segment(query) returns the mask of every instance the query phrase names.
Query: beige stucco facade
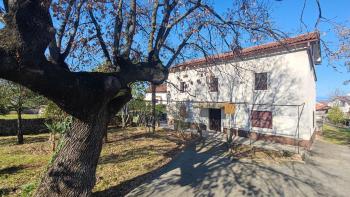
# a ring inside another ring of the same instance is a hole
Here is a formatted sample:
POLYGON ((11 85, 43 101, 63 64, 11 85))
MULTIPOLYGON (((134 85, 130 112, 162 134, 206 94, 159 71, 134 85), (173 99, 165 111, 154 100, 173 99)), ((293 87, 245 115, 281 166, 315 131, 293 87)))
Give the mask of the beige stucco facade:
POLYGON ((261 133, 309 140, 315 129, 315 118, 314 118, 316 98, 316 77, 314 67, 313 58, 308 47, 287 51, 281 51, 277 53, 263 55, 241 60, 235 60, 218 63, 216 65, 204 66, 194 69, 189 69, 170 73, 168 80, 171 83, 176 85, 185 82, 187 87, 185 92, 180 92, 179 89, 173 86, 168 86, 168 90, 170 94, 170 102, 168 106, 168 118, 172 119, 176 118, 177 103, 184 103, 187 107, 188 113, 186 119, 187 122, 209 124, 209 110, 210 106, 206 107, 202 105, 213 103, 233 103, 236 107, 235 113, 231 115, 224 114, 224 110, 221 107, 221 130, 224 128, 234 128, 261 133), (272 111, 272 129, 264 128, 259 128, 251 126, 250 116, 252 110, 272 111), (255 73, 261 73, 268 72, 268 86, 267 90, 254 90, 255 77, 255 73), (209 77, 214 77, 218 78, 218 92, 210 92, 208 82, 209 77))

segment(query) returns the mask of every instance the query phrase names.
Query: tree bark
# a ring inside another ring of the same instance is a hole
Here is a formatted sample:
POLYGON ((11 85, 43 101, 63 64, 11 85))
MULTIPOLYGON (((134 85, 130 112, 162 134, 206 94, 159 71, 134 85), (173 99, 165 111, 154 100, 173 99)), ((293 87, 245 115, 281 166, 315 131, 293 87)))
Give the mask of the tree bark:
POLYGON ((17 0, 15 1, 4 1, 6 12, 4 16, 5 26, 0 32, 0 77, 20 84, 50 99, 66 112, 74 117, 72 127, 65 136, 62 148, 38 187, 36 196, 90 196, 95 182, 95 172, 102 146, 103 137, 106 132, 109 119, 131 99, 130 83, 138 81, 148 81, 159 85, 168 77, 168 69, 163 66, 161 61, 143 62, 135 63, 126 57, 116 58, 120 71, 113 73, 79 72, 71 72, 64 61, 56 62, 46 58, 45 53, 50 43, 55 37, 55 32, 49 10, 50 1, 29 0, 17 0))
POLYGON ((111 117, 113 115, 123 107, 132 97, 130 88, 128 89, 122 94, 120 94, 109 102, 102 106, 95 106, 92 108, 99 108, 99 110, 87 117, 83 119, 74 118, 72 125, 68 132, 65 134, 62 148, 59 152, 56 158, 46 174, 43 178, 36 192, 36 196, 48 196, 53 197, 58 196, 62 197, 79 196, 90 196, 96 180, 95 179, 96 168, 102 147, 103 141, 107 131, 107 127, 111 117))
POLYGON ((88 121, 83 121, 76 119, 74 119, 71 129, 66 134, 64 138, 64 145, 58 154, 56 158, 43 179, 36 193, 36 196, 80 196, 90 196, 95 183, 95 174, 98 161, 102 146, 103 138, 107 129, 107 125, 109 121, 110 115, 107 109, 101 109, 99 113, 91 115, 88 121))

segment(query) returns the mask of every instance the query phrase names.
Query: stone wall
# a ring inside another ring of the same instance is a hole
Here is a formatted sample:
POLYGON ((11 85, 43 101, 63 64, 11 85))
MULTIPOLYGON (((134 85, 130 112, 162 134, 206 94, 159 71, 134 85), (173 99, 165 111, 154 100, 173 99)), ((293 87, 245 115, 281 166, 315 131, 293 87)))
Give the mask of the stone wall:
MULTIPOLYGON (((48 132, 48 131, 44 123, 45 123, 45 119, 23 119, 22 121, 24 134, 26 135, 31 134, 35 134, 44 133, 48 132)), ((17 119, 7 120, 0 119, 0 136, 4 136, 17 135, 17 119)))

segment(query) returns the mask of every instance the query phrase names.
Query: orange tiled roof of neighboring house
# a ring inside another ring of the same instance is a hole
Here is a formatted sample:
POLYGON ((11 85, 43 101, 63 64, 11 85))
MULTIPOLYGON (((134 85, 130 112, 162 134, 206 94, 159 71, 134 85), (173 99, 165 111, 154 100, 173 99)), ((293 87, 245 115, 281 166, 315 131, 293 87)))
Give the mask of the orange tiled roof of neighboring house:
MULTIPOLYGON (((164 83, 165 84, 157 85, 156 88, 155 92, 158 93, 166 93, 167 91, 167 85, 164 83)), ((146 92, 149 93, 153 92, 152 91, 151 85, 147 90, 146 92)))
POLYGON ((330 108, 327 104, 320 102, 318 103, 316 103, 316 111, 318 111, 327 110, 331 108, 331 106, 330 108))
POLYGON ((176 65, 169 70, 172 72, 179 71, 188 68, 196 68, 196 66, 202 65, 208 63, 212 63, 216 61, 231 60, 238 57, 241 58, 246 57, 273 52, 277 50, 284 49, 288 49, 292 47, 296 47, 299 45, 314 41, 318 41, 320 37, 319 32, 311 32, 294 37, 290 38, 283 39, 278 41, 260 45, 246 48, 240 50, 228 52, 203 58, 195 59, 176 65))

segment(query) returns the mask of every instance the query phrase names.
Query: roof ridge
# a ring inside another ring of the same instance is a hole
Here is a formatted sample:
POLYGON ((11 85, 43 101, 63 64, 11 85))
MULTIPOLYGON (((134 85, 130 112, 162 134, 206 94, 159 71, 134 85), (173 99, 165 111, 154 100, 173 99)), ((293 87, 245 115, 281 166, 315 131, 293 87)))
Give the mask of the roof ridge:
POLYGON ((265 43, 266 44, 257 45, 241 49, 241 50, 230 51, 217 54, 206 57, 196 58, 176 65, 171 68, 171 70, 173 70, 188 66, 199 64, 207 63, 211 61, 235 58, 236 57, 248 55, 254 52, 261 51, 278 48, 282 47, 284 45, 290 45, 294 46, 298 44, 302 44, 306 42, 317 40, 319 40, 321 34, 317 31, 313 31, 313 32, 301 34, 296 36, 292 37, 285 38, 277 41, 265 43))

